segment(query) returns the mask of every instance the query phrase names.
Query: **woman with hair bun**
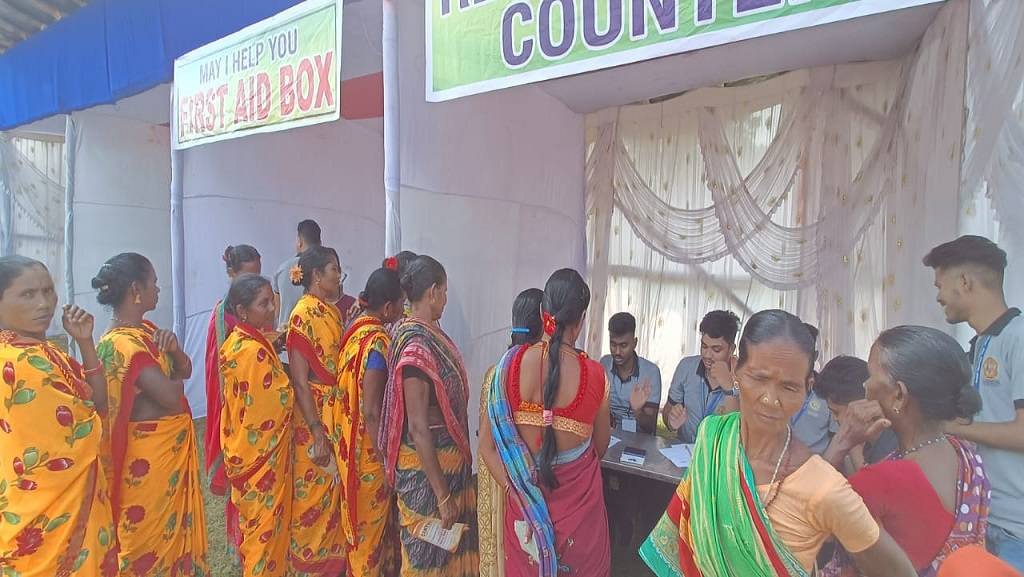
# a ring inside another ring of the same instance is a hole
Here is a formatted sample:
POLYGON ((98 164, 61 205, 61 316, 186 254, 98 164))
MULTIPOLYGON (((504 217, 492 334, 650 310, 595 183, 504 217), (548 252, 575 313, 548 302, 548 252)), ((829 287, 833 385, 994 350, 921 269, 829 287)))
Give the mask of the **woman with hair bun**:
POLYGON ((610 543, 600 464, 611 438, 607 380, 602 366, 575 348, 590 301, 590 289, 576 270, 562 268, 548 279, 543 293, 541 325, 547 337, 539 343, 514 346, 501 358, 490 384, 486 419, 482 419, 479 451, 496 483, 506 489, 503 524, 504 574, 508 577, 553 577, 564 574, 606 577, 610 574, 610 543))
MULTIPOLYGON (((991 490, 982 461, 972 446, 944 433, 948 421, 972 418, 981 408, 981 397, 971 384, 971 367, 957 340, 939 330, 918 326, 901 326, 883 332, 872 347, 868 364, 869 379, 865 382, 866 400, 851 402, 842 426, 826 456, 841 463, 847 452, 885 427, 891 428, 899 440, 899 447, 887 460, 863 468, 850 478, 850 483, 861 496, 872 514, 904 550, 921 577, 933 577, 949 554, 964 546, 985 544, 991 490)), ((840 552, 826 570, 826 575, 856 574, 847 557, 840 552)))
POLYGON ((288 368, 298 410, 294 416, 295 454, 295 492, 291 536, 291 564, 297 573, 313 576, 333 577, 344 571, 347 540, 341 525, 341 489, 331 443, 322 421, 326 403, 333 396, 337 380, 337 365, 343 331, 341 314, 335 305, 342 291, 342 274, 337 252, 332 248, 316 246, 302 252, 296 265, 289 273, 293 285, 303 287, 304 293, 291 312, 286 338, 289 364, 288 368))
POLYGON ((103 425, 109 453, 107 471, 111 488, 111 501, 120 547, 121 566, 139 575, 171 574, 200 577, 208 574, 206 529, 197 443, 190 409, 184 395, 183 381, 191 376, 192 366, 174 334, 145 320, 144 315, 156 308, 160 292, 154 267, 146 257, 135 253, 121 253, 107 260, 92 281, 100 304, 113 308, 111 326, 98 343, 97 353, 104 366, 108 389, 109 414, 103 425))
POLYGON ((388 367, 390 374, 385 393, 378 444, 383 457, 385 477, 396 492, 401 529, 402 577, 436 576, 457 577, 477 576, 479 572, 476 521, 476 494, 472 473, 472 459, 468 423, 468 381, 461 355, 452 341, 437 325, 447 303, 447 275, 441 264, 429 256, 421 255, 411 263, 402 278, 402 285, 413 311, 395 327, 388 367), (455 551, 451 553, 416 537, 420 523, 438 518, 446 529, 459 522, 467 526, 455 551))
MULTIPOLYGON (((207 333, 205 364, 205 373, 207 408, 207 425, 205 431, 205 465, 212 494, 225 497, 228 489, 227 480, 223 468, 223 456, 220 443, 220 418, 223 401, 223 387, 218 355, 225 341, 237 323, 237 318, 225 305, 226 297, 217 302, 212 311, 207 333)), ((247 245, 227 246, 223 258, 229 283, 241 274, 249 273, 259 275, 261 271, 261 256, 254 247, 247 245)), ((238 512, 229 498, 225 505, 226 528, 228 545, 232 550, 237 549, 240 537, 238 522, 238 512)))
POLYGON ((396 565, 397 534, 393 522, 394 497, 384 478, 382 461, 377 446, 384 392, 388 376, 387 360, 392 339, 385 327, 402 317, 404 298, 398 272, 382 267, 372 273, 359 297, 362 313, 346 331, 338 364, 338 376, 335 397, 324 412, 324 425, 335 448, 343 487, 342 522, 349 545, 347 556, 350 574, 366 577, 390 577, 396 565))

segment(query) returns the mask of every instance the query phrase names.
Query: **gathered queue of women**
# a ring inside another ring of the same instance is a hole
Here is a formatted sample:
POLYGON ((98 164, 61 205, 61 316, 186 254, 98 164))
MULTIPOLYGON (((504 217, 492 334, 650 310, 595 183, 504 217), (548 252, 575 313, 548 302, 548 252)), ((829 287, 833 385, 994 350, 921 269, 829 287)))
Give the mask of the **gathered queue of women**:
MULTIPOLYGON (((611 576, 612 562, 601 462, 612 438, 606 370, 574 346, 587 320, 591 289, 575 269, 558 269, 541 289, 525 289, 512 304, 511 345, 485 374, 479 405, 478 475, 474 474, 473 440, 469 429, 470 385, 461 353, 439 324, 448 300, 448 273, 437 259, 405 252, 371 273, 348 320, 337 309, 345 276, 336 250, 319 245, 304 249, 288 276, 302 291, 283 334, 274 332, 276 296, 255 248, 239 244, 223 254, 230 285, 211 313, 206 350, 207 427, 205 464, 211 491, 229 498, 224 512, 228 541, 245 576, 506 577, 611 576)), ((947 433, 947 422, 972 418, 982 407, 969 364, 955 339, 938 330, 905 325, 882 332, 870 350, 864 399, 849 403, 826 453, 817 456, 794 435, 792 421, 806 403, 818 354, 815 338, 798 316, 768 309, 746 320, 731 372, 735 411, 706 417, 697 432, 691 463, 639 554, 657 577, 949 576, 1015 574, 984 550, 992 491, 975 446, 947 433), (899 448, 885 459, 842 475, 849 456, 884 430, 892 430, 899 448)), ((198 446, 183 383, 193 370, 175 334, 145 319, 158 303, 157 271, 145 256, 124 252, 105 261, 93 280, 98 302, 113 312, 109 329, 94 343, 92 315, 76 305, 62 308, 62 325, 79 352, 81 364, 45 339, 58 305, 52 279, 44 264, 22 257, 0 257, 0 368, 4 385, 0 421, 0 574, 19 576, 210 576, 198 446)))

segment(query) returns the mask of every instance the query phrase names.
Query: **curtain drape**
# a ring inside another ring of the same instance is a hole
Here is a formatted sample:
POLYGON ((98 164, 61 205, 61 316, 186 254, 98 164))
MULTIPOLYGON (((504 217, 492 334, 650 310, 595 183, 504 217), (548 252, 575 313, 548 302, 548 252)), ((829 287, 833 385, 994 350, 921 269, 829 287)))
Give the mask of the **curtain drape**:
POLYGON ((913 292, 931 284, 919 260, 926 246, 956 225, 968 5, 962 0, 945 5, 914 53, 898 61, 841 65, 800 71, 737 86, 700 89, 661 103, 608 109, 588 117, 587 200, 593 318, 588 328, 588 350, 595 355, 606 349, 603 319, 620 310, 632 311, 640 323, 641 352, 668 372, 681 355, 696 353, 697 325, 704 313, 715 308, 731 308, 743 318, 762 308, 784 307, 820 324, 825 358, 844 353, 864 353, 880 328, 921 312, 905 305, 913 292), (928 214, 934 225, 918 238, 902 232, 916 225, 913 214, 928 214))

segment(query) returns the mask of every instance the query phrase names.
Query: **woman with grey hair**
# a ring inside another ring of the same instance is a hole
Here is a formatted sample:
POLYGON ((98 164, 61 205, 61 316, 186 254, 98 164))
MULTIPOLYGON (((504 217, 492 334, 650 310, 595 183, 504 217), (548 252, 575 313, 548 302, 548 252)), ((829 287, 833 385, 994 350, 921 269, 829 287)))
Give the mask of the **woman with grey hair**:
MULTIPOLYGON (((901 326, 883 332, 873 345, 868 362, 869 378, 865 383, 866 399, 849 404, 848 415, 826 456, 834 462, 845 457, 845 453, 884 428, 892 428, 899 440, 899 449, 882 462, 863 468, 849 479, 852 486, 859 493, 874 516, 905 551, 920 576, 933 577, 946 557, 958 548, 974 544, 984 545, 991 491, 981 460, 969 445, 944 432, 946 422, 958 419, 971 419, 981 408, 980 394, 971 386, 971 367, 960 345, 950 336, 938 330, 919 326, 901 326)), ((826 569, 825 575, 856 575, 855 571, 841 550, 826 569)))

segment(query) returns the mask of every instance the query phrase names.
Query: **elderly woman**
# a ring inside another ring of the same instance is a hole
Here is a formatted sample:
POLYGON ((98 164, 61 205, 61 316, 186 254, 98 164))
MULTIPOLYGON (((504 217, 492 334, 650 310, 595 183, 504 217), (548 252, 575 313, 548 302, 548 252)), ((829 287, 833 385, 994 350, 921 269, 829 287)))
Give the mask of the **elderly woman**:
MULTIPOLYGON (((907 325, 882 332, 874 344, 868 362, 869 379, 864 384, 867 400, 851 403, 848 414, 827 455, 834 461, 841 461, 846 452, 883 427, 891 427, 899 441, 899 448, 884 461, 864 468, 850 478, 851 485, 861 495, 872 514, 895 539, 922 577, 934 577, 946 557, 961 547, 984 544, 990 497, 989 485, 980 460, 970 446, 943 432, 946 421, 972 418, 981 408, 981 398, 971 385, 971 367, 956 340, 936 329, 907 325)), ((825 573, 830 575, 855 574, 848 557, 840 553, 825 573)))
POLYGON ((740 342, 734 384, 739 400, 739 412, 706 418, 698 432, 691 466, 664 514, 639 553, 659 577, 766 576, 805 576, 813 574, 815 558, 823 542, 832 536, 851 553, 855 564, 867 575, 909 577, 916 573, 896 543, 880 529, 861 499, 835 469, 794 437, 790 420, 800 410, 809 391, 815 348, 810 332, 797 317, 778 309, 756 313, 748 322, 740 342))

